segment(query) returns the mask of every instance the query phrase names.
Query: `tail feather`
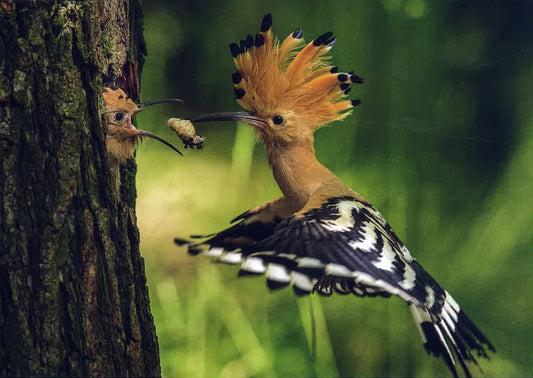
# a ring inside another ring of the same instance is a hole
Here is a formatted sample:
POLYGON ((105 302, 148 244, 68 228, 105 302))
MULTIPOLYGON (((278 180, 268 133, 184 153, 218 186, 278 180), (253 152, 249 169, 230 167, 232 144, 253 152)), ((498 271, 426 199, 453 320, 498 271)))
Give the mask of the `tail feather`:
POLYGON ((434 356, 443 358, 454 377, 459 376, 455 361, 458 361, 466 377, 472 377, 471 373, 467 365, 467 361, 473 363, 481 370, 476 357, 480 357, 488 359, 487 348, 495 353, 495 348, 485 336, 460 308, 450 295, 446 291, 444 304, 438 312, 431 309, 410 305, 413 316, 421 335, 426 351, 434 356), (474 355, 473 351, 477 351, 477 356, 474 355))

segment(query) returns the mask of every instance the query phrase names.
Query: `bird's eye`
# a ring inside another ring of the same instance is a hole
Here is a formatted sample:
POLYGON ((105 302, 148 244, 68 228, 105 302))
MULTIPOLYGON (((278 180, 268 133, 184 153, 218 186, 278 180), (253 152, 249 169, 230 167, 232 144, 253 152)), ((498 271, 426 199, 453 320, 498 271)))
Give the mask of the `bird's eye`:
POLYGON ((124 114, 121 112, 119 112, 115 114, 114 119, 116 121, 122 121, 124 118, 124 114))
POLYGON ((273 117, 272 120, 275 125, 282 125, 284 122, 284 118, 282 116, 278 115, 277 115, 273 117))

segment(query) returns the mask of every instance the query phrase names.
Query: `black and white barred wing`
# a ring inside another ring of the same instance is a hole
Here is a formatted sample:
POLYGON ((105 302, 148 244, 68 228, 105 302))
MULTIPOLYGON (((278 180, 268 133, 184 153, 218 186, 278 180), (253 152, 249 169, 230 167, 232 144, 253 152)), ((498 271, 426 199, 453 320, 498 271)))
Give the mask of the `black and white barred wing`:
POLYGON ((378 211, 369 204, 350 197, 330 198, 319 208, 289 218, 276 225, 273 234, 248 248, 242 250, 243 258, 241 272, 251 265, 256 273, 262 260, 268 284, 273 288, 292 283, 296 294, 308 294, 314 290, 328 296, 334 291, 342 294, 399 296, 409 304, 427 351, 437 357, 442 356, 453 374, 457 375, 453 350, 466 375, 471 376, 465 361, 478 362, 472 352, 476 351, 478 356, 487 357, 485 346, 494 351, 493 346, 464 313, 456 302, 414 259, 378 211))
MULTIPOLYGON (((269 286, 275 288, 292 283, 298 294, 310 293, 314 290, 327 296, 334 291, 344 294, 351 292, 357 295, 399 295, 410 303, 428 307, 440 306, 436 299, 443 291, 417 264, 379 213, 369 205, 350 197, 344 198, 332 198, 319 209, 315 209, 298 216, 293 216, 273 224, 251 243, 231 249, 240 254, 242 260, 241 273, 266 273, 269 286)), ((244 228, 257 228, 259 224, 244 222, 216 235, 205 243, 219 247, 227 236, 237 233, 243 234, 244 228)))
MULTIPOLYGON (((471 375, 464 361, 478 362, 472 352, 476 351, 479 356, 487 357, 484 344, 494 351, 493 346, 463 312, 455 301, 413 258, 378 211, 368 204, 351 197, 330 198, 320 208, 265 224, 246 217, 242 222, 204 242, 211 246, 207 254, 218 257, 221 262, 241 264, 240 275, 252 275, 265 274, 268 286, 275 289, 291 285, 297 294, 304 295, 316 291, 323 295, 330 295, 334 292, 342 294, 352 293, 359 296, 399 296, 409 304, 428 353, 443 357, 453 374, 457 375, 453 350, 466 375, 471 375), (238 246, 234 244, 227 245, 223 240, 231 240, 239 235, 246 235, 247 242, 238 246)), ((202 243, 192 246, 197 248, 202 243)))

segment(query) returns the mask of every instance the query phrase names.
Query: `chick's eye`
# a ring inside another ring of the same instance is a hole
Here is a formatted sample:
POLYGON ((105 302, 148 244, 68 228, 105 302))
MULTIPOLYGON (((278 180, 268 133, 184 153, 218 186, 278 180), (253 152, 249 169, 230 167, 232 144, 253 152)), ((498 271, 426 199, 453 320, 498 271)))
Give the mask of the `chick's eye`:
POLYGON ((284 120, 282 116, 278 115, 277 115, 273 117, 272 120, 275 125, 282 125, 284 122, 284 120))
POLYGON ((119 112, 115 114, 114 119, 116 121, 122 121, 124 118, 124 114, 121 112, 119 112))

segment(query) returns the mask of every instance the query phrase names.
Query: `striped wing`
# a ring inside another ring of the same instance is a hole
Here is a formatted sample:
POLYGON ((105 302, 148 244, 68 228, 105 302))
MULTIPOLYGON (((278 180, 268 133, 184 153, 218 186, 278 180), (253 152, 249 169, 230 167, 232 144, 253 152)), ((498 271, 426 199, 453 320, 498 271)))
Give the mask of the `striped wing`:
POLYGON ((254 220, 254 214, 246 214, 241 222, 203 242, 190 245, 189 250, 195 252, 203 245, 209 245, 208 254, 218 257, 221 262, 241 264, 240 275, 251 275, 266 274, 267 283, 271 290, 291 285, 297 295, 309 294, 315 291, 323 295, 330 295, 334 292, 342 294, 352 293, 359 296, 399 296, 409 304, 428 353, 443 357, 453 374, 457 375, 453 350, 466 375, 471 375, 464 361, 477 362, 473 350, 480 356, 488 358, 484 344, 493 351, 493 346, 463 312, 455 301, 421 266, 411 255, 378 211, 369 204, 352 197, 338 197, 330 199, 319 208, 284 218, 276 218, 267 223, 254 220), (242 240, 241 244, 232 243, 228 244, 228 240, 242 240))
MULTIPOLYGON (((260 258, 264 261, 268 280, 286 282, 286 275, 297 275, 291 281, 298 294, 306 294, 314 290, 328 296, 334 291, 345 295, 349 290, 357 295, 398 295, 410 303, 440 310, 442 303, 434 299, 443 296, 443 291, 425 272, 411 256, 380 214, 370 205, 351 197, 331 198, 319 209, 314 209, 303 214, 290 217, 278 223, 271 235, 241 250, 244 259, 252 257, 260 258), (269 273, 269 268, 273 264, 278 275, 269 273), (285 278, 281 268, 278 265, 285 267, 285 278)), ((271 286, 276 286, 272 281, 271 286)))

